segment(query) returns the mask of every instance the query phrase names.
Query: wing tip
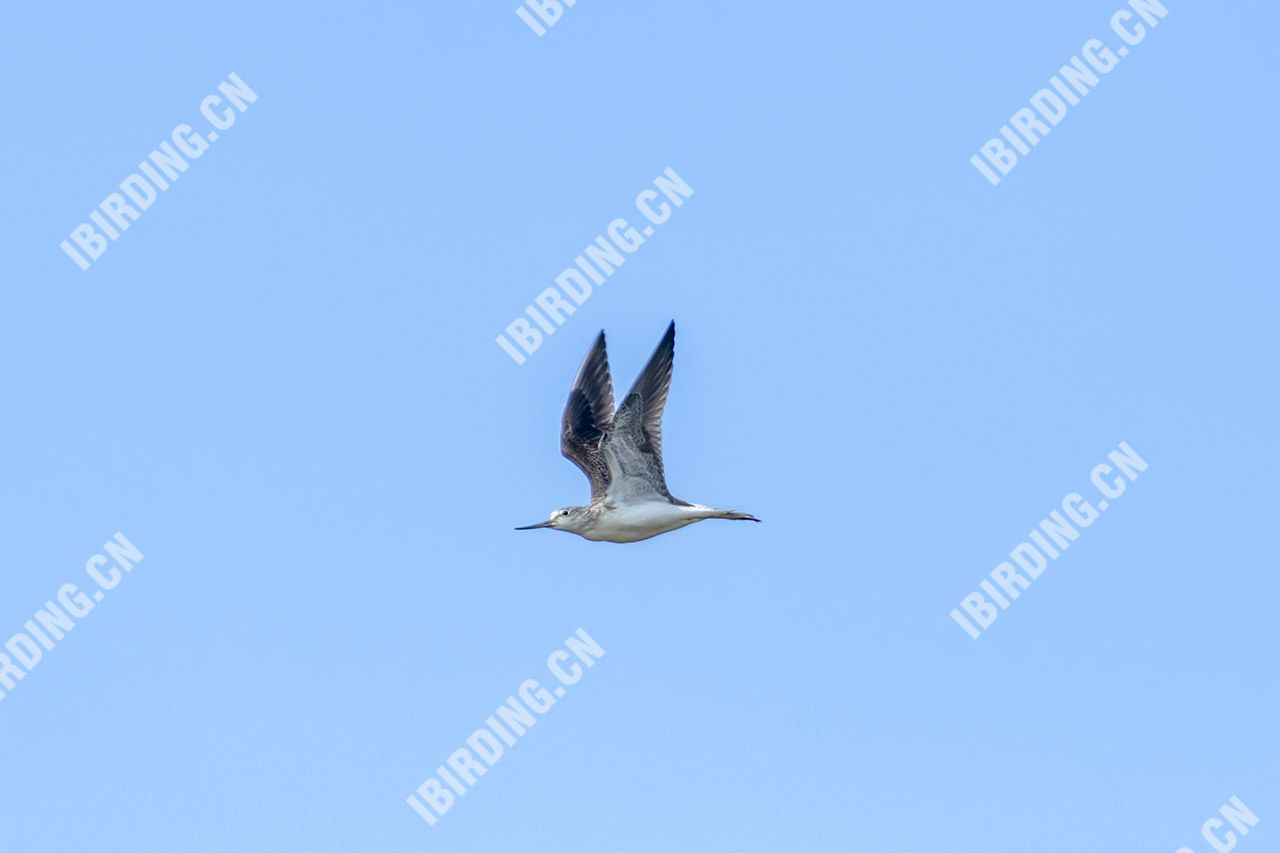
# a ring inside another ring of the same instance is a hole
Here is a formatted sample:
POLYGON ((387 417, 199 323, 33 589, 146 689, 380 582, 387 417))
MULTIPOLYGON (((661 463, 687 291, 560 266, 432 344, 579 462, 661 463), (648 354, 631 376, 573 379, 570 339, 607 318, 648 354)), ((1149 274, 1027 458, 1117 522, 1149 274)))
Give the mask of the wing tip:
POLYGON ((671 320, 659 344, 655 350, 654 356, 663 352, 674 353, 675 321, 671 320))
POLYGON ((607 369, 607 353, 605 332, 602 328, 595 338, 580 366, 578 374, 575 378, 575 387, 577 387, 585 375, 586 371, 594 366, 595 369, 607 369))

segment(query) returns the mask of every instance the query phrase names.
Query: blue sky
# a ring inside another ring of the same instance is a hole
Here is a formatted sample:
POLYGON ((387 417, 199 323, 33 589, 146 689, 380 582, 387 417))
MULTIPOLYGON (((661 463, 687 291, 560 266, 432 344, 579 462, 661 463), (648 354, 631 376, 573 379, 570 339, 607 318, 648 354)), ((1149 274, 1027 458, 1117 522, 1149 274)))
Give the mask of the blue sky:
POLYGON ((0 14, 0 63, 12 85, 0 150, 9 198, 3 252, 4 536, 10 551, 0 596, 0 642, 14 634, 119 531, 146 556, 1 702, 0 849, 119 850, 1210 850, 1199 829, 1234 794, 1262 819, 1237 849, 1277 849, 1276 569, 1267 541, 1276 513, 1276 342, 1274 4, 1180 4, 994 188, 967 161, 1090 37, 1119 45, 1108 23, 1123 2, 971 3, 948 9, 841 3, 578 3, 538 38, 507 1, 307 11, 255 4, 10 7, 0 14), (669 486, 680 498, 755 512, 763 525, 710 522, 627 547, 510 529, 587 498, 585 479, 557 453, 560 410, 581 356, 605 328, 617 391, 628 386, 672 318, 677 324, 675 377, 663 430, 669 486), (695 194, 521 366, 493 338, 668 166, 695 194), (607 653, 434 827, 404 800, 580 627, 607 653), (947 616, 1068 492, 1094 494, 1089 472, 1125 440, 1150 466, 976 641, 947 616), (205 127, 198 105, 234 71, 258 100, 85 272, 57 247, 178 123, 205 127))

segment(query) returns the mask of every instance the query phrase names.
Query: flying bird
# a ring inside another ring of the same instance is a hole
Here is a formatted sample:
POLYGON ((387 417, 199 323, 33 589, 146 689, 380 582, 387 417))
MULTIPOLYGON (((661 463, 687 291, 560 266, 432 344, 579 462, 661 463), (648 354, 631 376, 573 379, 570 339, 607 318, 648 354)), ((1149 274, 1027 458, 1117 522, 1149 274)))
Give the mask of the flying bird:
POLYGON ((661 420, 672 376, 675 329, 673 321, 650 359, 615 413, 604 331, 599 334, 577 373, 562 417, 561 453, 585 473, 591 485, 591 504, 554 510, 546 522, 515 528, 521 530, 548 528, 574 533, 589 540, 622 543, 640 541, 707 519, 760 520, 749 514, 691 503, 673 497, 666 487, 661 449, 661 420))

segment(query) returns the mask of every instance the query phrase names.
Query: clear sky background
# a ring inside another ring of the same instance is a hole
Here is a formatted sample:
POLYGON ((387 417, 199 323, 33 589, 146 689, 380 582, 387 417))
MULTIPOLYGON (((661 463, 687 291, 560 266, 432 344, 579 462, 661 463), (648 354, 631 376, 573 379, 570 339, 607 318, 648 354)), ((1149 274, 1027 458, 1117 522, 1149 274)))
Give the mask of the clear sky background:
POLYGON ((1275 3, 1168 3, 1169 16, 996 188, 966 161, 1090 37, 1107 39, 1118 2, 918 4, 580 1, 541 39, 503 1, 309 8, 259 3, 9 5, 0 15, 0 63, 9 86, 0 150, 6 196, 0 323, 5 567, 0 577, 0 635, 9 636, 119 530, 146 554, 134 572, 0 703, 0 850, 623 850, 1204 851, 1199 826, 1235 794, 1262 819, 1238 850, 1280 850, 1275 530, 1277 444, 1275 3), (677 366, 664 429, 669 486, 680 498, 755 512, 763 525, 710 522, 627 547, 511 528, 588 498, 585 479, 558 452, 559 414, 578 363, 602 327, 621 393, 674 317, 677 366), (496 334, 668 165, 696 194, 522 367, 493 344, 496 334), (433 828, 407 807, 404 798, 579 626, 607 655, 433 828), (947 613, 1122 440, 1151 467, 980 639, 970 640, 947 613), (56 245, 233 71, 260 99, 86 272, 56 245))

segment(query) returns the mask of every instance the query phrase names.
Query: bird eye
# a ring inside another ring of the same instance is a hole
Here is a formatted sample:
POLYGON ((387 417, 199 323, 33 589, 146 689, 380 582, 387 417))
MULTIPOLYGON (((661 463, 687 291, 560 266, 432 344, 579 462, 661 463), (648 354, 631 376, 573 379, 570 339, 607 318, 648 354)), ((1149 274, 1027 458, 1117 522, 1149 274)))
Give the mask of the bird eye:
POLYGON ((566 517, 570 514, 568 510, 562 510, 561 515, 561 516, 566 517))

